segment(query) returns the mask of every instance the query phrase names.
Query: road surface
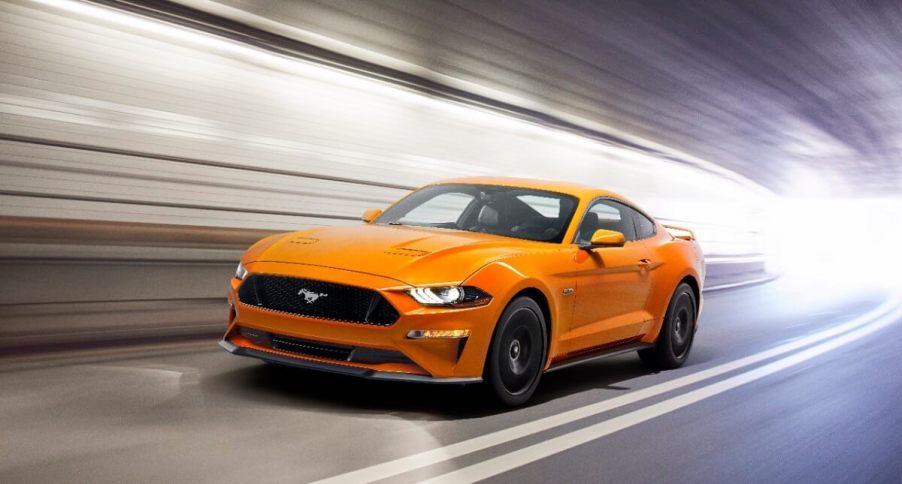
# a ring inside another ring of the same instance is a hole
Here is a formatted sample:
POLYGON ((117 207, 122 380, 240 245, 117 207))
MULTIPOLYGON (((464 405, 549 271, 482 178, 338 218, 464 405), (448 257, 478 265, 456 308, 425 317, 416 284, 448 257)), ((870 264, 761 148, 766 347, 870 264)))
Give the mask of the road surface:
POLYGON ((850 286, 786 277, 768 284, 707 294, 694 352, 685 368, 652 374, 631 354, 546 374, 530 406, 510 411, 493 406, 485 388, 383 383, 275 367, 225 353, 212 341, 7 359, 0 368, 0 482, 200 482, 231 483, 302 482, 333 478, 336 483, 381 479, 390 482, 490 480, 500 482, 902 482, 902 361, 898 350, 902 335, 902 316, 890 290, 862 285, 850 286))

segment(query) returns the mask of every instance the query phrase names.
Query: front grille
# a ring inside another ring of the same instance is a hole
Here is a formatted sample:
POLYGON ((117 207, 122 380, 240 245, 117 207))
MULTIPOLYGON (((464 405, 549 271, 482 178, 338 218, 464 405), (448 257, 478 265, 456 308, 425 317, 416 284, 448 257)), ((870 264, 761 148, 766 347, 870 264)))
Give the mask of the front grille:
POLYGON ((241 285, 238 292, 239 300, 244 304, 274 311, 309 317, 381 326, 390 326, 398 319, 399 313, 381 294, 373 290, 327 282, 282 276, 257 274, 249 276, 241 285))

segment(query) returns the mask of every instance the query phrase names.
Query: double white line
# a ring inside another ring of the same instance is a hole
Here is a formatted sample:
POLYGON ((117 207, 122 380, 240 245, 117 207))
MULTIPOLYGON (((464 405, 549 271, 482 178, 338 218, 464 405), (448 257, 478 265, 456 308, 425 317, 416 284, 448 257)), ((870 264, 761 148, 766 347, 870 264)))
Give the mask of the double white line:
POLYGON ((316 482, 321 483, 352 483, 377 481, 492 447, 638 402, 743 368, 818 343, 814 346, 762 366, 623 415, 514 451, 436 477, 426 482, 471 482, 493 476, 616 432, 790 367, 857 340, 902 318, 902 309, 897 298, 893 297, 875 309, 848 322, 797 340, 746 357, 627 394, 499 431, 332 477, 316 482))

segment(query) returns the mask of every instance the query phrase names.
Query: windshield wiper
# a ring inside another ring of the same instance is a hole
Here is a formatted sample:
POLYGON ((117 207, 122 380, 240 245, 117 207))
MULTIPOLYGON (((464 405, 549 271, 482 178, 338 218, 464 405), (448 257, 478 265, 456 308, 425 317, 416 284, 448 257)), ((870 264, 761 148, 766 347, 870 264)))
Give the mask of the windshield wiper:
POLYGON ((387 222, 387 225, 394 225, 398 226, 403 225, 402 223, 395 221, 391 221, 387 222))

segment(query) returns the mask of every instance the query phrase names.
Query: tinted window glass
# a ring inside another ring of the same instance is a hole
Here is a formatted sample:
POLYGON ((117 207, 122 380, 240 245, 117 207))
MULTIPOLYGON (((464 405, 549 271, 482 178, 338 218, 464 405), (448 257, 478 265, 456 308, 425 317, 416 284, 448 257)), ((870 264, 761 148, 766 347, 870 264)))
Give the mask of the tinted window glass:
POLYGON ((653 236, 656 230, 655 225, 652 221, 642 214, 635 210, 631 210, 635 223, 636 230, 638 239, 645 239, 653 236))
POLYGON ((417 206, 398 219, 398 222, 408 225, 441 224, 456 223, 463 213, 473 200, 474 196, 470 194, 455 192, 448 192, 439 194, 417 206))
POLYGON ((375 223, 394 225, 410 225, 480 232, 545 242, 561 242, 575 210, 577 199, 570 195, 541 190, 516 187, 469 184, 441 184, 426 187, 407 196, 376 219, 375 223))
POLYGON ((552 218, 557 218, 560 211, 561 198, 555 197, 531 195, 521 195, 516 198, 521 201, 540 214, 545 217, 552 218))
POLYGON ((630 241, 637 240, 632 213, 632 209, 618 202, 607 199, 601 199, 596 201, 590 206, 579 227, 576 239, 576 243, 588 243, 595 231, 601 229, 617 231, 623 233, 625 240, 630 241))

